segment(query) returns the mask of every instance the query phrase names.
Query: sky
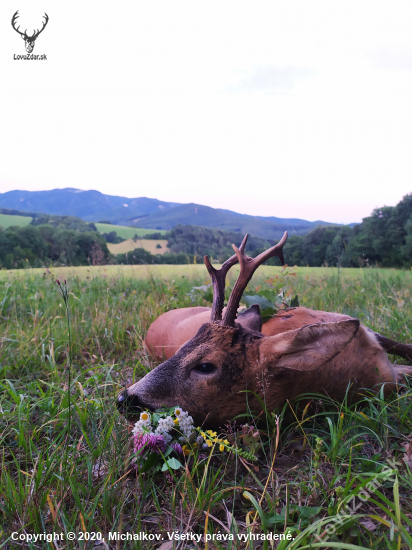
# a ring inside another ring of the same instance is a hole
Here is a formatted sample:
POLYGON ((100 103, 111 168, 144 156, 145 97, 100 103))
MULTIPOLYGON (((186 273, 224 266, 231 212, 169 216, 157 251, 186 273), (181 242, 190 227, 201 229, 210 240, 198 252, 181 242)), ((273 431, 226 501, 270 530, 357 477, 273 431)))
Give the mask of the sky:
POLYGON ((326 0, 280 1, 178 0, 126 1, 2 0, 0 10, 0 193, 15 189, 38 190, 69 187, 98 190, 106 194, 133 197, 145 196, 166 201, 202 204, 252 215, 288 217, 344 223, 358 222, 376 207, 395 204, 412 189, 412 32, 412 3, 403 1, 334 1, 326 0), (19 25, 30 34, 41 26, 43 13, 48 13, 49 23, 36 40, 33 54, 46 54, 47 60, 18 60, 13 57, 25 54, 24 41, 11 27, 11 18, 19 9, 19 25))

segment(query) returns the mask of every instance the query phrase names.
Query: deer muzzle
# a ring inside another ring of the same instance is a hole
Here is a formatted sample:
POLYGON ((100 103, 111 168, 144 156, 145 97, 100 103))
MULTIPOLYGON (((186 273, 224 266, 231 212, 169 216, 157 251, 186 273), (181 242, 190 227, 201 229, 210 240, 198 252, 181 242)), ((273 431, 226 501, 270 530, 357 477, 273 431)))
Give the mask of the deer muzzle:
POLYGON ((121 414, 133 416, 138 414, 143 411, 144 408, 147 408, 147 406, 143 404, 137 395, 130 395, 126 388, 118 397, 116 403, 118 409, 121 414))

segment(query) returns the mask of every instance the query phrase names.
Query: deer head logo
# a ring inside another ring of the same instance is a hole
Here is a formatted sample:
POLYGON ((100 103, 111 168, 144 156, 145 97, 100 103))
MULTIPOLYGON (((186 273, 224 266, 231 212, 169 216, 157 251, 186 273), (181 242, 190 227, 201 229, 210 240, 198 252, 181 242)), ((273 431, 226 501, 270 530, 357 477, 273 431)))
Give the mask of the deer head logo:
POLYGON ((18 11, 16 11, 12 18, 11 24, 14 30, 19 33, 25 42, 25 46, 27 53, 32 53, 34 48, 35 42, 39 35, 44 29, 48 22, 49 18, 45 12, 44 16, 45 20, 40 30, 34 30, 32 36, 27 36, 27 28, 24 33, 19 30, 20 26, 16 28, 16 22, 19 16, 18 11))

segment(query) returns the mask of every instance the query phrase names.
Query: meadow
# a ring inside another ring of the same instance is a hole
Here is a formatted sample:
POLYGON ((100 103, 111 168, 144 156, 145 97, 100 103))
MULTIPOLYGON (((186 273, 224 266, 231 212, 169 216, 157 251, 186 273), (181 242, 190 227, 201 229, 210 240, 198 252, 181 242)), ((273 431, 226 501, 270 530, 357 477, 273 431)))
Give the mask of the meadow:
POLYGON ((164 230, 159 230, 138 228, 126 226, 121 226, 109 224, 99 223, 95 223, 98 232, 102 234, 105 233, 109 233, 115 231, 118 236, 124 239, 132 239, 136 235, 139 237, 143 237, 146 235, 156 233, 164 234, 167 232, 164 230))
MULTIPOLYGON (((360 404, 336 403, 323 396, 312 396, 314 410, 304 409, 298 403, 290 404, 282 411, 265 410, 259 421, 252 414, 222 428, 224 437, 257 453, 258 461, 250 462, 236 453, 220 453, 213 447, 211 454, 194 453, 182 459, 183 467, 167 473, 148 471, 140 475, 134 465, 130 424, 117 412, 115 399, 124 386, 136 381, 156 365, 144 349, 143 340, 148 327, 162 313, 174 308, 208 304, 201 289, 193 289, 209 282, 204 265, 152 266, 136 265, 0 271, 0 548, 53 548, 46 541, 28 545, 10 539, 12 533, 102 533, 104 541, 59 541, 55 548, 159 548, 160 541, 109 541, 109 532, 163 534, 162 549, 269 549, 346 548, 401 549, 412 548, 412 385, 406 382, 398 393, 384 399, 382 394, 365 396, 360 404), (202 536, 201 542, 169 541, 168 532, 193 532, 202 536), (252 442, 240 441, 238 428, 247 422, 259 434, 252 442), (68 311, 56 281, 68 280, 68 311), (291 537, 280 541, 254 539, 273 532, 291 537), (285 409, 293 409, 294 424, 284 422, 285 409)), ((359 318, 364 325, 398 341, 412 343, 412 272, 374 269, 282 268, 264 266, 249 283, 249 294, 270 288, 287 299, 298 294, 300 304, 315 309, 340 312, 359 318)), ((234 267, 228 277, 229 288, 233 285, 237 272, 234 267)))
POLYGON ((115 244, 111 243, 107 243, 108 248, 111 253, 115 255, 130 252, 140 247, 154 255, 157 254, 162 254, 170 251, 167 246, 167 240, 142 239, 143 238, 136 241, 132 239, 128 239, 120 243, 115 244), (160 248, 156 247, 160 244, 160 248))
POLYGON ((25 216, 11 215, 0 214, 0 227, 3 227, 5 229, 9 227, 14 226, 24 227, 30 224, 32 220, 32 217, 25 216))

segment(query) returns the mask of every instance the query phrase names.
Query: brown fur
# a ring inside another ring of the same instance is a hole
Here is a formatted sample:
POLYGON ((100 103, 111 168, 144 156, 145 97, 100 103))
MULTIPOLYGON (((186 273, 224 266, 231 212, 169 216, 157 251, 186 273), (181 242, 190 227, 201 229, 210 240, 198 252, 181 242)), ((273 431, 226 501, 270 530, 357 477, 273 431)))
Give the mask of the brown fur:
POLYGON ((412 371, 410 367, 394 368, 374 333, 350 317, 334 313, 318 312, 302 307, 282 311, 263 325, 261 332, 254 329, 261 326, 259 308, 253 305, 250 309, 240 314, 234 327, 224 327, 216 323, 207 322, 210 312, 209 308, 191 308, 187 310, 174 310, 159 317, 149 329, 146 339, 147 348, 158 357, 163 356, 168 359, 126 391, 120 399, 119 408, 136 412, 146 407, 154 409, 164 405, 169 407, 179 405, 193 416, 196 423, 217 426, 249 409, 259 410, 259 402, 247 390, 256 393, 266 400, 269 409, 282 407, 286 400, 292 400, 304 393, 321 393, 342 401, 349 386, 349 397, 354 398, 363 388, 377 390, 385 383, 385 393, 392 391, 405 372, 412 371), (206 374, 199 371, 199 366, 206 363, 214 365, 214 371, 206 374))

